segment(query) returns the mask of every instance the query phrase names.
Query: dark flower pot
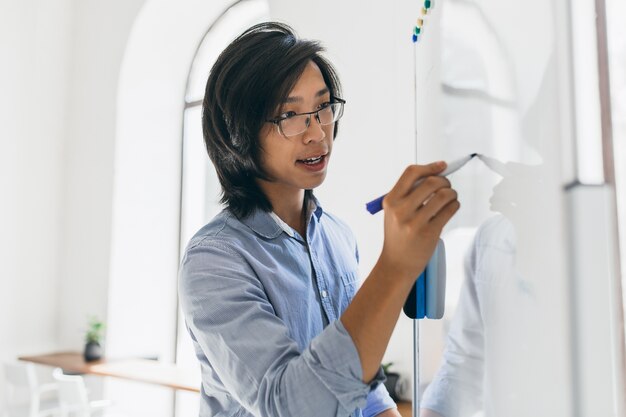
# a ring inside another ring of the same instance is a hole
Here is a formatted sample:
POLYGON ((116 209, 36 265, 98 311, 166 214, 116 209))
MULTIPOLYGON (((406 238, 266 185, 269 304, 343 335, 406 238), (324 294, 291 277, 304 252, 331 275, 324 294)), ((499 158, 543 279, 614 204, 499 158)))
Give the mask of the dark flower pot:
POLYGON ((86 362, 96 361, 102 359, 102 348, 99 343, 95 342, 88 342, 85 346, 84 354, 84 358, 86 362))
POLYGON ((385 386, 391 397, 394 401, 398 401, 397 389, 397 385, 400 375, 397 373, 391 372, 384 374, 386 375, 386 379, 384 383, 385 386))

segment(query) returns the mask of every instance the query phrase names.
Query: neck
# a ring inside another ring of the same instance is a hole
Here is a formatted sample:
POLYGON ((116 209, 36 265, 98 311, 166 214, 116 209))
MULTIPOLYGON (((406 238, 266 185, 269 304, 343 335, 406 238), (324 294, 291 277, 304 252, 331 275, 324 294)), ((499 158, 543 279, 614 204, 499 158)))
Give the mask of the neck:
POLYGON ((306 221, 303 213, 304 195, 305 191, 301 189, 291 193, 280 190, 276 190, 271 187, 263 187, 264 184, 260 184, 266 196, 272 205, 273 211, 277 216, 291 227, 299 232, 302 237, 306 237, 306 221))

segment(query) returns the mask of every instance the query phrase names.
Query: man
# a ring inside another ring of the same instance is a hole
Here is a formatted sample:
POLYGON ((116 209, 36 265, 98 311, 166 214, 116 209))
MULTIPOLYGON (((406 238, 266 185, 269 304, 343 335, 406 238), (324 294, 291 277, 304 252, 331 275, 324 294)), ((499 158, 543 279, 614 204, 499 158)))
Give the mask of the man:
POLYGON ((191 239, 181 264, 180 300, 202 370, 201 416, 365 416, 400 417, 382 382, 381 360, 407 295, 432 254, 443 227, 460 206, 447 179, 435 176, 445 168, 444 162, 408 167, 384 201, 385 217, 385 239, 381 257, 356 295, 358 253, 356 243, 348 225, 324 210, 311 191, 324 182, 343 105, 338 77, 316 42, 298 39, 289 27, 275 23, 265 23, 250 28, 225 49, 210 72, 203 107, 204 141, 221 183, 225 209, 191 239), (415 181, 428 176, 417 188, 415 181))

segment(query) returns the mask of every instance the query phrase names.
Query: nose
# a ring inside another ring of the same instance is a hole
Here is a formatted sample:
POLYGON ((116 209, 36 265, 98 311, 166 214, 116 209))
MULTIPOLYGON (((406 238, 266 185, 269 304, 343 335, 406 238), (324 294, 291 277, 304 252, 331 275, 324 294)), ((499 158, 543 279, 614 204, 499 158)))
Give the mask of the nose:
POLYGON ((306 130, 304 135, 304 139, 305 143, 314 142, 319 142, 325 139, 326 133, 324 130, 324 126, 320 123, 319 119, 319 115, 317 113, 309 116, 309 122, 306 130))

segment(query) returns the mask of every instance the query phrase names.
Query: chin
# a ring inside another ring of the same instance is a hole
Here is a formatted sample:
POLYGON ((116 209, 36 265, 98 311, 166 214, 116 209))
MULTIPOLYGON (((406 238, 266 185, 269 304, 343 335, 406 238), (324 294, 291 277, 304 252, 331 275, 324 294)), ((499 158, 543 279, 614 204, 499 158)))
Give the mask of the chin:
POLYGON ((303 188, 308 189, 317 187, 322 184, 325 180, 327 175, 327 169, 316 173, 307 173, 303 176, 298 175, 298 182, 302 184, 303 188))
POLYGON ((318 187, 323 184, 324 180, 324 178, 322 178, 318 181, 310 182, 303 187, 305 189, 314 189, 318 187))

